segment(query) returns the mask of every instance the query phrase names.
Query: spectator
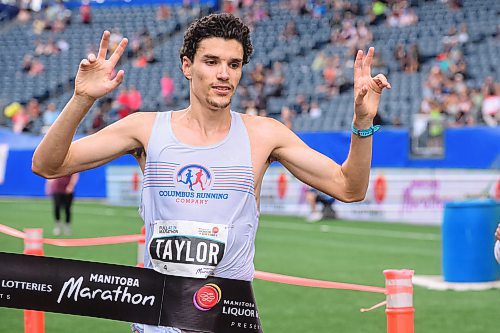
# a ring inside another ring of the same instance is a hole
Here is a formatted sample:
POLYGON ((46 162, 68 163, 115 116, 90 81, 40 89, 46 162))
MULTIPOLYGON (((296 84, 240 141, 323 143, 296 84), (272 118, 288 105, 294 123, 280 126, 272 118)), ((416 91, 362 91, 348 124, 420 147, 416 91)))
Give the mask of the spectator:
POLYGON ((273 96, 274 97, 278 97, 282 96, 283 85, 284 81, 284 76, 282 68, 282 64, 278 61, 273 63, 273 68, 266 70, 265 81, 265 87, 264 92, 267 97, 273 96))
POLYGON ((336 219, 336 213, 333 207, 335 200, 334 198, 319 191, 311 187, 306 194, 306 200, 310 207, 310 212, 307 218, 307 222, 316 222, 324 218, 329 218, 336 219), (321 203, 323 209, 320 211, 318 207, 318 203, 321 203))
POLYGON ((131 113, 137 112, 140 111, 142 104, 142 95, 140 91, 134 86, 131 86, 128 92, 128 101, 131 113))
POLYGON ((483 89, 483 100, 481 109, 484 122, 489 126, 493 127, 498 126, 500 118, 500 84, 487 85, 487 83, 483 89))
POLYGON ((158 7, 156 14, 156 20, 158 21, 162 21, 169 20, 171 17, 171 13, 170 8, 168 5, 162 4, 158 7))
POLYGON ((382 72, 387 71, 387 66, 384 62, 380 51, 375 51, 374 56, 372 62, 372 67, 377 70, 382 72))
POLYGON ((60 112, 57 111, 56 106, 54 103, 49 103, 46 108, 46 109, 43 113, 42 120, 43 118, 43 122, 42 131, 41 129, 42 134, 45 134, 50 126, 53 124, 59 115, 60 112))
POLYGON ((250 71, 250 78, 253 84, 262 83, 264 83, 265 79, 264 65, 261 63, 257 63, 252 71, 250 71))
POLYGON ((312 101, 311 104, 309 112, 309 116, 313 119, 320 118, 322 114, 322 110, 319 105, 317 101, 312 101))
POLYGON ((291 20, 288 21, 281 35, 281 39, 282 39, 286 41, 298 36, 299 36, 299 33, 297 29, 295 21, 291 19, 291 20))
POLYGON ((29 115, 26 111, 25 107, 22 104, 21 107, 12 117, 12 128, 14 133, 20 133, 25 132, 28 125, 30 121, 31 120, 29 115))
POLYGON ((59 39, 56 44, 56 45, 60 52, 65 52, 65 51, 69 50, 69 43, 67 41, 63 39, 59 39))
POLYGON ((88 0, 83 0, 82 3, 82 5, 80 7, 80 14, 81 22, 84 24, 91 24, 92 19, 90 1, 88 0))
POLYGON ((392 117, 392 121, 391 125, 394 127, 402 127, 403 123, 402 125, 401 119, 399 115, 395 115, 392 117))
POLYGON ((293 125, 293 113, 288 106, 283 106, 281 109, 280 118, 281 122, 287 127, 290 129, 292 129, 293 125))
POLYGON ((326 65, 326 62, 327 58, 324 52, 322 51, 321 51, 316 54, 316 55, 311 66, 311 69, 316 72, 317 71, 323 71, 326 65))
POLYGON ((439 148, 443 147, 444 120, 441 110, 436 105, 431 111, 429 117, 428 125, 428 129, 429 139, 427 145, 429 147, 439 148))
POLYGON ((20 8, 20 9, 17 16, 16 15, 16 20, 22 24, 25 23, 29 22, 31 19, 31 11, 27 8, 20 8))
POLYGON ((245 109, 245 114, 250 115, 258 115, 258 111, 256 107, 255 106, 255 102, 253 101, 249 101, 247 107, 245 109))
POLYGON ((386 18, 387 6, 385 2, 384 1, 376 0, 377 1, 373 1, 370 14, 369 13, 370 19, 370 25, 377 25, 383 22, 386 18))
POLYGON ((92 134, 97 132, 103 128, 108 125, 107 124, 105 118, 105 113, 103 108, 102 107, 98 107, 92 116, 91 125, 91 127, 87 134, 92 134))
POLYGON ((35 57, 33 58, 32 58, 28 73, 31 76, 35 76, 40 74, 44 71, 45 67, 42 62, 35 57))
POLYGON ((59 236, 63 230, 65 235, 70 235, 71 231, 71 209, 74 197, 74 190, 79 178, 79 173, 54 179, 48 179, 46 183, 46 194, 52 196, 53 202, 54 225, 53 233, 55 236, 59 236), (61 223, 61 208, 64 208, 65 214, 65 223, 61 223))
POLYGON ((22 63, 22 71, 26 73, 28 73, 30 72, 33 65, 33 58, 31 55, 27 54, 25 55, 24 55, 22 63))
POLYGON ((304 95, 300 94, 299 93, 296 97, 295 102, 291 107, 295 115, 306 114, 309 112, 309 106, 306 100, 304 95))
POLYGON ((175 87, 174 80, 170 77, 168 73, 165 73, 161 79, 160 78, 161 93, 163 101, 166 106, 168 106, 172 105, 173 99, 173 95, 175 91, 175 87))
POLYGON ((414 43, 410 45, 409 50, 407 54, 407 58, 406 63, 405 72, 410 73, 414 73, 419 71, 420 67, 421 58, 419 49, 417 43, 414 43))
POLYGON ((462 6, 461 0, 444 0, 442 1, 448 4, 448 8, 452 11, 457 11, 461 9, 463 5, 462 6))
POLYGON ((117 105, 118 109, 117 111, 118 119, 126 118, 124 117, 128 116, 131 112, 131 110, 129 100, 129 96, 128 91, 126 87, 124 87, 119 93, 116 100, 118 103, 117 105))
POLYGON ((464 23, 463 22, 460 26, 460 29, 458 35, 458 41, 460 44, 464 44, 468 42, 469 38, 468 29, 466 24, 464 23))
POLYGON ((109 47, 110 53, 114 52, 114 51, 118 46, 120 42, 123 38, 123 36, 120 31, 120 29, 115 27, 115 28, 112 29, 109 41, 109 47))
POLYGON ((399 63, 399 66, 400 70, 404 71, 406 69, 407 65, 407 61, 408 59, 404 44, 400 43, 398 43, 395 48, 393 54, 394 55, 394 59, 399 63))
POLYGON ((145 51, 140 51, 138 54, 138 56, 136 60, 135 58, 133 65, 137 68, 142 68, 146 67, 148 63, 148 59, 147 55, 145 51))

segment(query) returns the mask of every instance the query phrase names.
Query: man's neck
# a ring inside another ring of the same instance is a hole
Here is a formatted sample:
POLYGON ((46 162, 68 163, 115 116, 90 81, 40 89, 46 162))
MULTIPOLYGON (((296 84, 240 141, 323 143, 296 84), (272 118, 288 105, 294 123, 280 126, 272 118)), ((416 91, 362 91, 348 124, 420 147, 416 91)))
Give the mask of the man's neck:
POLYGON ((192 101, 189 107, 185 109, 183 116, 183 120, 187 121, 186 124, 189 124, 192 129, 194 125, 203 133, 209 134, 211 132, 217 132, 229 130, 230 125, 231 123, 230 106, 223 109, 218 109, 214 107, 209 107, 201 104, 196 101, 192 101))
POLYGON ((229 106, 227 109, 211 110, 207 108, 196 108, 191 105, 189 107, 179 112, 175 112, 172 119, 174 132, 182 142, 194 145, 208 145, 221 141, 228 133, 231 126, 231 116, 229 106))

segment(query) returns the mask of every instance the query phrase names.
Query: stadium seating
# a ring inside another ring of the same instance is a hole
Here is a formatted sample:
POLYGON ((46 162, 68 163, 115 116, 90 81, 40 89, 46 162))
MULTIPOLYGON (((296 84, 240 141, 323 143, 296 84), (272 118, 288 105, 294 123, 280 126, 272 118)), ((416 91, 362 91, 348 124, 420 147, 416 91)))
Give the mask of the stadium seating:
MULTIPOLYGON (((72 11, 72 23, 56 35, 46 31, 39 35, 34 34, 32 27, 33 22, 4 24, 0 32, 0 62, 4 64, 0 84, 0 110, 13 101, 25 102, 34 97, 45 104, 53 101, 60 110, 72 94, 73 79, 79 62, 92 47, 96 47, 103 30, 118 28, 123 35, 129 38, 147 27, 155 42, 155 55, 158 61, 143 68, 133 67, 131 59, 124 59, 120 65, 126 72, 124 86, 137 86, 143 97, 143 111, 164 109, 160 94, 160 79, 166 71, 175 80, 174 109, 188 105, 188 86, 179 69, 178 52, 182 42, 182 33, 196 13, 187 13, 179 7, 172 7, 172 18, 166 21, 156 21, 156 5, 92 7, 92 25, 81 24, 77 8, 72 11), (67 40, 70 50, 53 55, 38 57, 45 67, 44 73, 34 76, 29 76, 20 70, 24 54, 33 53, 36 39, 44 41, 51 38, 67 40)), ((404 126, 411 127, 412 115, 418 112, 421 100, 423 82, 438 53, 442 51, 442 39, 449 27, 467 23, 470 38, 464 47, 469 74, 467 84, 478 87, 487 75, 499 79, 499 43, 496 37, 500 2, 493 0, 462 0, 463 8, 458 11, 450 11, 444 2, 419 0, 411 2, 419 19, 418 25, 399 28, 390 28, 383 24, 369 27, 374 37, 373 45, 381 54, 386 67, 380 70, 389 76, 393 89, 387 92, 381 102, 380 113, 383 118, 388 120, 398 114, 404 126), (420 72, 410 74, 402 72, 393 58, 393 49, 398 42, 407 45, 414 42, 418 44, 424 61, 420 72)), ((270 17, 256 23, 253 31, 254 55, 250 64, 245 66, 242 84, 248 83, 247 76, 258 62, 268 66, 277 61, 283 62, 285 84, 282 96, 269 98, 267 104, 267 111, 270 116, 278 117, 282 106, 289 105, 300 91, 308 101, 317 100, 323 112, 320 118, 312 119, 306 115, 298 115, 294 121, 294 131, 325 131, 345 128, 351 122, 353 109, 352 84, 352 68, 343 72, 349 84, 340 94, 332 97, 319 93, 316 87, 324 82, 322 75, 309 69, 318 52, 339 55, 342 65, 350 60, 346 47, 329 43, 331 31, 329 22, 333 14, 328 12, 322 18, 313 18, 309 15, 294 15, 277 1, 266 1, 265 5, 270 17), (285 41, 280 38, 280 33, 291 19, 295 22, 300 35, 285 41)), ((233 109, 244 112, 240 96, 236 95, 233 101, 233 109)), ((372 2, 368 0, 360 2, 365 13, 372 2)), ((0 124, 9 125, 8 119, 2 117, 0 124)))

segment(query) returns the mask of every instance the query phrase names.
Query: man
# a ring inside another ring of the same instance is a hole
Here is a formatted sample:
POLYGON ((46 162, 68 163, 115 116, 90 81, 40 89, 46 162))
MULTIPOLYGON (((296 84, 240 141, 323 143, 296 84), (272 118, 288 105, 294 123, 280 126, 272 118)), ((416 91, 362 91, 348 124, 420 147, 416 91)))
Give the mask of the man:
POLYGON ((310 209, 310 213, 308 217, 307 216, 307 221, 312 223, 319 221, 324 218, 336 219, 336 213, 333 207, 335 200, 334 198, 319 191, 311 187, 306 193, 306 200, 309 205, 310 209), (321 212, 318 208, 318 203, 322 203, 322 209, 321 212))
MULTIPOLYGON (((248 27, 231 14, 214 14, 197 20, 187 29, 180 54, 182 71, 190 85, 190 105, 185 109, 173 112, 153 112, 135 113, 90 136, 71 142, 78 125, 95 101, 118 87, 125 75, 122 69, 112 78, 113 71, 128 42, 124 38, 110 58, 106 60, 110 32, 104 31, 98 55, 91 54, 81 62, 75 81, 74 95, 35 151, 32 168, 35 173, 48 178, 53 178, 100 166, 122 155, 129 153, 135 156, 144 173, 142 200, 140 212, 145 222, 149 250, 145 256, 145 266, 168 275, 202 278, 212 275, 217 277, 249 281, 253 279, 254 240, 259 216, 259 194, 264 173, 272 161, 279 161, 300 180, 342 201, 350 202, 362 200, 367 190, 372 150, 373 119, 377 111, 381 91, 391 86, 383 75, 370 76, 370 66, 374 51, 371 47, 367 54, 358 51, 355 62, 355 100, 354 131, 367 130, 366 137, 353 134, 349 156, 342 166, 305 145, 295 134, 279 122, 269 118, 243 115, 230 110, 231 99, 241 78, 243 65, 247 64, 253 51, 248 27), (203 238, 200 232, 221 238, 216 242, 206 237, 207 245, 215 252, 208 256, 201 256, 205 268, 195 271, 187 262, 173 262, 166 253, 160 233, 165 230, 175 232, 181 229, 189 239, 203 238), (186 189, 185 178, 199 171, 204 188, 186 189)), ((133 330, 141 332, 179 332, 179 329, 134 325, 133 330)))

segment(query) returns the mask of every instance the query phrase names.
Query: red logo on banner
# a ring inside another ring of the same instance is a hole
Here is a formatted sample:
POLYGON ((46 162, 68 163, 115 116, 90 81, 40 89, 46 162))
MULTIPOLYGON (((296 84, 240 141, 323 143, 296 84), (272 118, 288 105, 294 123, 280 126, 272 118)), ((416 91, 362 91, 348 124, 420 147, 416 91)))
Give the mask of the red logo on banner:
POLYGON ((375 202, 379 204, 384 201, 386 195, 387 189, 387 185, 385 177, 382 175, 378 175, 375 180, 374 185, 374 196, 375 202))
POLYGON ((203 311, 207 311, 214 307, 221 299, 221 289, 215 284, 206 284, 199 289, 193 296, 193 303, 195 307, 199 310, 203 311))
POLYGON ((279 198, 282 199, 285 197, 287 189, 287 179, 285 173, 281 173, 278 177, 277 183, 278 195, 279 198))
POLYGON ((500 179, 499 180, 498 179, 496 183, 495 198, 496 200, 500 200, 500 179))

